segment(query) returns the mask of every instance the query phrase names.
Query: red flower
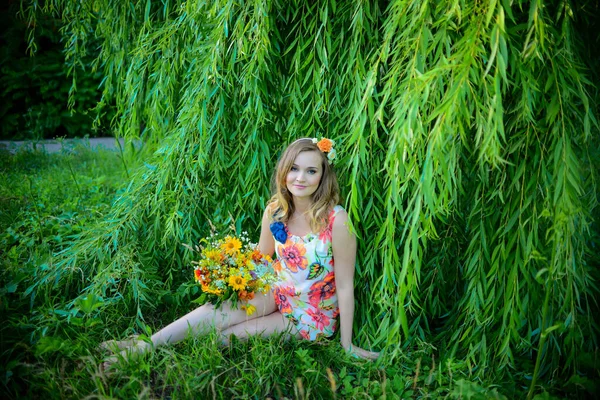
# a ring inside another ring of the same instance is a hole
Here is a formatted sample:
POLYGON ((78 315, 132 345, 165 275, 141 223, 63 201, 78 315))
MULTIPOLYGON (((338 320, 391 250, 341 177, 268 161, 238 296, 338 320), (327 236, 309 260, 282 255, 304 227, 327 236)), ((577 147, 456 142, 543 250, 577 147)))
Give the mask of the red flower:
POLYGON ((308 294, 309 302, 312 306, 317 307, 319 303, 323 300, 330 298, 334 295, 336 290, 335 283, 335 277, 334 272, 329 272, 324 279, 316 282, 312 285, 308 294))
POLYGON ((290 271, 296 272, 300 269, 305 270, 308 264, 308 260, 303 256, 306 254, 306 250, 304 246, 300 243, 294 243, 289 241, 283 246, 279 246, 278 250, 281 258, 285 260, 285 264, 290 271))
POLYGON ((296 296, 296 288, 293 286, 289 285, 287 286, 279 287, 281 293, 288 297, 291 297, 296 296))
POLYGON ((283 288, 275 287, 274 292, 274 299, 279 309, 282 314, 289 314, 293 311, 287 297, 289 292, 290 292, 289 288, 285 287, 283 288))
POLYGON ((308 308, 307 313, 315 323, 316 328, 319 330, 323 331, 325 327, 325 326, 329 325, 330 321, 330 318, 319 309, 317 308, 313 310, 308 308))
POLYGON ((334 219, 334 215, 335 211, 331 210, 328 220, 328 224, 326 228, 320 232, 319 237, 319 239, 324 243, 333 241, 332 240, 332 234, 334 219))
POLYGON ((304 330, 300 330, 299 332, 303 339, 308 340, 310 340, 310 333, 309 335, 308 331, 304 330))
POLYGON ((200 281, 201 277, 202 277, 202 273, 199 269, 195 269, 194 271, 195 279, 196 281, 200 281))
POLYGON ((337 331, 338 327, 338 321, 336 320, 334 320, 331 326, 331 329, 333 332, 337 331))

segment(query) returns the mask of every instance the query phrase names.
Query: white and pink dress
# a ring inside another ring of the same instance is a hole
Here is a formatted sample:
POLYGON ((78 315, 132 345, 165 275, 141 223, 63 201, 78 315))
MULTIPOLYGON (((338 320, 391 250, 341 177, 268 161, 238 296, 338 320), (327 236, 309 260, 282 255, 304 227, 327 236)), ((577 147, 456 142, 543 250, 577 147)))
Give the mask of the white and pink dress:
POLYGON ((286 225, 287 238, 284 244, 274 237, 277 259, 274 265, 275 271, 279 280, 274 286, 274 297, 280 312, 294 324, 304 339, 312 340, 333 335, 337 328, 337 319, 339 312, 335 282, 333 253, 332 248, 332 229, 335 216, 344 209, 338 205, 329 214, 327 227, 318 234, 310 233, 302 237, 290 234, 286 225))

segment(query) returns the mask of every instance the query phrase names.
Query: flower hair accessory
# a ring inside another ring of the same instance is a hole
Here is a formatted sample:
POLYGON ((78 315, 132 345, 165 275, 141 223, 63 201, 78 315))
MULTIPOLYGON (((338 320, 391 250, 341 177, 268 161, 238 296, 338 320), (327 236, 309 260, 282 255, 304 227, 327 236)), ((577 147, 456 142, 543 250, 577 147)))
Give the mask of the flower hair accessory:
POLYGON ((321 138, 321 140, 317 140, 316 138, 312 138, 312 142, 317 145, 320 151, 327 154, 327 158, 328 158, 330 164, 333 162, 336 157, 336 151, 334 147, 335 143, 333 140, 326 138, 321 138))
POLYGON ((285 226, 282 222, 274 222, 270 224, 270 229, 275 239, 281 243, 285 243, 287 240, 288 235, 285 226))

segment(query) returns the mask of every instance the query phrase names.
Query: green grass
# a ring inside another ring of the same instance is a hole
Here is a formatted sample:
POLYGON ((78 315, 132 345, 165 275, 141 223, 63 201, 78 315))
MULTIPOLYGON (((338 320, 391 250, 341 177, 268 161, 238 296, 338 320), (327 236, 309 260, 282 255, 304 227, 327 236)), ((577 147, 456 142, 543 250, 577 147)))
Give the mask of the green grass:
POLYGON ((287 342, 279 338, 262 339, 257 337, 245 342, 235 342, 226 348, 219 347, 216 335, 189 339, 175 346, 164 347, 135 361, 119 363, 113 373, 100 370, 101 354, 93 349, 98 344, 92 338, 79 335, 73 339, 51 338, 36 345, 37 365, 31 369, 27 379, 32 390, 28 393, 34 397, 81 398, 92 395, 121 398, 292 398, 297 399, 320 398, 379 398, 442 397, 458 398, 465 395, 469 398, 504 398, 493 385, 488 388, 466 380, 458 365, 450 363, 432 369, 433 363, 418 368, 414 358, 406 356, 394 363, 358 361, 347 357, 334 342, 320 344, 295 341, 287 342))
MULTIPOLYGON (((134 332, 151 333, 193 308, 186 284, 164 290, 164 295, 153 300, 144 313, 144 322, 140 323, 130 298, 111 305, 98 295, 79 298, 80 290, 90 279, 75 269, 72 273, 74 282, 50 282, 33 291, 29 289, 48 271, 56 267, 57 254, 68 249, 85 232, 104 220, 127 180, 124 164, 117 154, 109 152, 93 152, 80 147, 75 154, 47 154, 36 152, 0 155, 0 308, 3 323, 0 329, 1 349, 0 362, 1 390, 12 398, 263 398, 291 399, 348 398, 520 398, 525 396, 529 381, 526 373, 503 374, 502 382, 476 381, 467 362, 450 358, 443 349, 417 340, 397 352, 400 356, 390 357, 391 349, 383 349, 383 357, 375 363, 350 358, 341 349, 338 338, 320 343, 253 338, 246 342, 233 341, 227 348, 220 347, 215 335, 189 339, 177 345, 164 347, 135 361, 119 363, 113 372, 107 373, 99 369, 105 354, 97 350, 99 342, 112 338, 122 338, 134 332)), ((550 398, 548 393, 577 396, 594 390, 592 381, 580 380, 576 382, 540 383, 541 398, 550 398)), ((125 163, 134 164, 135 155, 129 155, 125 163)))
MULTIPOLYGON (((268 183, 282 148, 302 136, 327 137, 335 139, 342 200, 359 238, 356 281, 356 340, 358 345, 385 349, 384 370, 407 358, 412 372, 399 374, 408 381, 436 358, 441 378, 432 389, 417 379, 416 397, 438 389, 445 394, 497 390, 509 397, 532 397, 544 392, 573 397, 592 396, 600 379, 598 280, 600 133, 598 121, 600 99, 598 2, 420 1, 215 1, 195 0, 119 2, 55 0, 51 2, 22 2, 21 13, 27 22, 29 43, 33 48, 44 20, 52 19, 60 29, 69 66, 89 64, 88 55, 99 54, 92 69, 103 75, 98 115, 115 110, 112 127, 121 137, 155 143, 157 151, 145 158, 143 168, 130 168, 131 180, 112 189, 128 188, 112 203, 115 193, 100 193, 101 200, 83 199, 94 186, 79 181, 79 175, 96 176, 72 159, 73 173, 63 161, 60 184, 68 194, 42 182, 29 188, 25 172, 12 174, 19 187, 8 190, 7 208, 28 210, 5 215, 18 237, 8 234, 5 300, 10 322, 5 330, 23 343, 13 354, 25 363, 44 369, 34 347, 45 337, 75 340, 84 333, 94 341, 160 327, 189 310, 195 287, 190 280, 190 254, 182 246, 207 235, 209 219, 221 230, 233 222, 255 235, 269 195, 268 183), (53 203, 77 213, 73 218, 52 210, 53 203), (87 207, 103 209, 97 213, 82 211, 87 207)), ((76 73, 70 101, 81 87, 76 73)), ((282 393, 294 394, 294 378, 282 393)), ((304 388, 329 387, 327 380, 304 388)), ((116 160, 105 167, 119 169, 116 160)))

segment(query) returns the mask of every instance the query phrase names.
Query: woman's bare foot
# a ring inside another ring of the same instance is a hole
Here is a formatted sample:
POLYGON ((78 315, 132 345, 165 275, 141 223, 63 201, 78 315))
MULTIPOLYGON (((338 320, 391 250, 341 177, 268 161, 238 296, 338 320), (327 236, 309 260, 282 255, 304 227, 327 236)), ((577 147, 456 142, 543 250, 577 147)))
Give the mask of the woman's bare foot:
POLYGON ((117 354, 107 357, 102 364, 102 366, 105 371, 113 368, 115 364, 122 360, 132 360, 150 351, 152 347, 151 343, 147 343, 142 341, 138 341, 132 346, 126 348, 121 351, 117 354))
POLYGON ((137 334, 131 336, 124 340, 120 341, 114 340, 110 340, 102 342, 98 347, 99 350, 106 350, 115 353, 121 350, 128 348, 137 344, 137 340, 139 336, 137 334))
POLYGON ((377 359, 381 356, 379 352, 374 352, 366 350, 356 346, 350 345, 346 350, 351 356, 372 361, 377 359))

